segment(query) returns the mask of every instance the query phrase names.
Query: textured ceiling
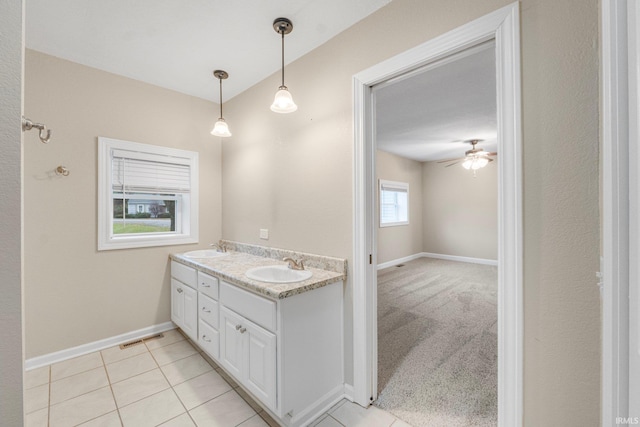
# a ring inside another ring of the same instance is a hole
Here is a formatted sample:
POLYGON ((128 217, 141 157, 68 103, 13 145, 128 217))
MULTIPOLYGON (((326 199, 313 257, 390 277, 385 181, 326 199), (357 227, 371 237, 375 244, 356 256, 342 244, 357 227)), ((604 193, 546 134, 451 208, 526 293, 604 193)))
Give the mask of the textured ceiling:
POLYGON ((487 151, 497 151, 495 48, 493 42, 449 58, 390 84, 386 84, 375 90, 376 110, 376 130, 378 149, 419 161, 430 161, 461 157, 471 148, 470 144, 463 142, 472 139, 482 139, 478 146, 487 151))
POLYGON ((294 31, 285 37, 285 62, 288 63, 307 53, 391 1, 383 0, 179 0, 26 0, 26 47, 75 62, 191 95, 218 102, 218 82, 212 75, 213 69, 224 69, 231 75, 224 83, 224 101, 230 99, 280 69, 281 44, 280 37, 272 27, 273 19, 283 16, 293 20, 294 31))

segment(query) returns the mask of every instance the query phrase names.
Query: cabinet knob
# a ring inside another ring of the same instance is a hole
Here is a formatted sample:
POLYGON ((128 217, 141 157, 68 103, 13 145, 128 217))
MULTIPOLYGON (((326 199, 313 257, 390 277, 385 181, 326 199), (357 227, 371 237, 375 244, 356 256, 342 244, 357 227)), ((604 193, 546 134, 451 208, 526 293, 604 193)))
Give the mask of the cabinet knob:
POLYGON ((183 293, 183 289, 179 288, 177 288, 177 292, 179 293, 183 293))
POLYGON ((241 327, 243 327, 239 324, 235 326, 236 331, 237 330, 240 330, 241 327))
POLYGON ((246 332, 246 328, 242 327, 239 329, 240 334, 241 333, 242 334, 246 332))
POLYGON ((206 335, 202 335, 202 337, 203 341, 207 342, 211 342, 211 340, 207 338, 207 336, 206 335))
POLYGON ((211 313, 211 310, 207 310, 206 307, 202 307, 202 311, 206 313, 211 313))
POLYGON ((209 288, 211 286, 209 285, 204 283, 206 282, 202 282, 201 285, 203 287, 209 288))

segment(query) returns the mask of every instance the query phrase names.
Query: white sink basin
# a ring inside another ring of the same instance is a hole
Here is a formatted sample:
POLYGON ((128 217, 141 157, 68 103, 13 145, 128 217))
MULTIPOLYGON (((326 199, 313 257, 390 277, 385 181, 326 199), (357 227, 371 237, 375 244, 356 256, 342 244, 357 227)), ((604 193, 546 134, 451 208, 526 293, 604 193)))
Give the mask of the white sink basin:
POLYGON ((292 283, 302 281, 310 278, 314 274, 310 271, 306 270, 294 270, 285 265, 274 265, 272 266, 257 267, 246 271, 245 275, 249 278, 254 280, 271 283, 292 283))
POLYGON ((217 250, 209 249, 203 250, 197 250, 184 253, 183 256, 190 258, 196 258, 200 259, 209 258, 213 258, 225 256, 229 254, 228 252, 218 252, 217 250))

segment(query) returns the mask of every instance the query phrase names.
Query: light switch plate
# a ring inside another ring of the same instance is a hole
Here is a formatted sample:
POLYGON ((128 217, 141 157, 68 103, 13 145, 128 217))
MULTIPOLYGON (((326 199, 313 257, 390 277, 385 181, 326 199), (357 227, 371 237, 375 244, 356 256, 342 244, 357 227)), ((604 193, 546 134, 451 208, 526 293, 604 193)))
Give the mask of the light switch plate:
POLYGON ((260 229, 260 239, 268 240, 269 236, 269 230, 267 229, 260 229))

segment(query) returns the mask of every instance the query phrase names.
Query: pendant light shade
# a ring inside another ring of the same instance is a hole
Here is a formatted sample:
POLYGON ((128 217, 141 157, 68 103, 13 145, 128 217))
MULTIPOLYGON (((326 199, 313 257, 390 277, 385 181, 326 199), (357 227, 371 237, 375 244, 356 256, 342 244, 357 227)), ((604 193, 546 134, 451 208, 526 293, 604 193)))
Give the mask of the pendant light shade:
POLYGON ((220 85, 219 97, 220 103, 220 116, 218 120, 215 124, 211 132, 212 135, 220 137, 228 137, 232 136, 229 130, 227 123, 223 117, 222 110, 222 80, 228 78, 228 73, 222 70, 215 70, 213 73, 215 77, 219 79, 220 85))
POLYGON ((274 101, 270 108, 273 111, 279 113, 289 113, 297 111, 297 106, 294 102, 291 95, 286 86, 280 86, 279 90, 276 93, 274 101))
POLYGON ((232 136, 232 135, 229 130, 228 126, 226 122, 223 118, 219 118, 211 132, 212 135, 220 137, 228 137, 232 136))
POLYGON ((292 22, 286 18, 277 18, 273 23, 274 30, 281 35, 282 52, 281 59, 281 66, 282 80, 281 85, 276 93, 274 101, 270 108, 273 111, 279 113, 291 113, 297 110, 297 106, 294 102, 290 92, 284 83, 284 35, 290 33, 293 28, 292 22))

